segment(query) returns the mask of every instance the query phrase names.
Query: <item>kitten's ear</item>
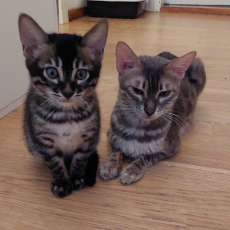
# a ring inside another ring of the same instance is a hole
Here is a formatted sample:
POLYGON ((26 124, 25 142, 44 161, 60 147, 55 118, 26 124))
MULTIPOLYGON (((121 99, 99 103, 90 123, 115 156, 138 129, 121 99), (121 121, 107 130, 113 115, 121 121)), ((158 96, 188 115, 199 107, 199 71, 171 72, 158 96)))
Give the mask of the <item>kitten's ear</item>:
POLYGON ((170 71, 170 72, 176 79, 181 80, 182 80, 185 75, 186 72, 189 67, 195 58, 196 56, 196 52, 194 51, 185 55, 174 60, 166 67, 166 71, 170 71))
POLYGON ((90 57, 93 58, 91 59, 99 62, 101 61, 103 57, 103 53, 107 38, 108 32, 108 24, 107 20, 103 19, 98 23, 89 31, 85 34, 82 40, 82 44, 90 49, 90 57))
POLYGON ((48 43, 49 40, 47 35, 35 21, 29 16, 25 14, 20 14, 18 21, 20 38, 22 43, 23 47, 24 54, 26 58, 33 58, 37 56, 40 50, 42 44, 47 43, 48 43))
POLYGON ((117 69, 120 75, 121 74, 126 70, 131 69, 132 69, 140 63, 138 58, 134 52, 132 50, 127 44, 123 42, 119 42, 117 45, 116 50, 116 63, 117 69))

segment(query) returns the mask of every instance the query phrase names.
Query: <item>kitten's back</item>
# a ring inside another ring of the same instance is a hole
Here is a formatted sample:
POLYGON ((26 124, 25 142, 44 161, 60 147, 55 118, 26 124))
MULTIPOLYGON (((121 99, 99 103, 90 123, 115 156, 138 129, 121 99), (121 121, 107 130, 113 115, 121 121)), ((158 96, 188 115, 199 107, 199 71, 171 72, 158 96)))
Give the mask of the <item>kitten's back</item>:
MULTIPOLYGON (((197 93, 197 97, 203 90, 206 82, 206 75, 204 65, 201 59, 199 58, 195 58, 193 62, 189 68, 186 73, 186 76, 191 84, 195 87, 197 93)), ((178 57, 174 55, 169 52, 163 52, 157 55, 158 56, 159 56, 169 60, 173 60, 177 58, 178 57)))

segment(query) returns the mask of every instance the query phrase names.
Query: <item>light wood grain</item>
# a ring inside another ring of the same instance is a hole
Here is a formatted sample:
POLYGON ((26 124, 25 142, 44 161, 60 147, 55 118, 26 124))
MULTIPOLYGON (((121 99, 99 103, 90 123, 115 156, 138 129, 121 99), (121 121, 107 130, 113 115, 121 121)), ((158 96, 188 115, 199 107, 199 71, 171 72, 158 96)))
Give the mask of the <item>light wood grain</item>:
MULTIPOLYGON (((100 161, 104 162, 108 155, 106 135, 109 125, 110 115, 117 96, 118 85, 114 51, 116 43, 121 40, 127 42, 137 54, 155 55, 163 51, 169 51, 177 55, 182 55, 192 50, 196 50, 205 63, 207 74, 207 85, 199 100, 195 116, 195 125, 191 132, 184 136, 180 153, 171 159, 160 163, 150 169, 141 181, 130 186, 121 185, 119 179, 105 182, 99 179, 95 187, 72 193, 69 197, 62 199, 55 198, 50 191, 50 183, 51 179, 45 166, 39 163, 29 154, 24 145, 22 131, 22 118, 23 106, 19 108, 0 120, 0 230, 47 230, 54 229, 58 230, 95 229, 137 229, 172 230, 230 230, 230 224, 230 61, 230 30, 229 17, 186 14, 156 13, 147 13, 135 20, 125 20, 113 19, 109 20, 109 33, 98 90, 101 107, 102 123, 101 140, 99 145, 100 161)), ((85 17, 60 27, 60 32, 66 32, 83 34, 100 19, 85 17)))
POLYGON ((165 12, 182 13, 189 13, 202 14, 219 15, 223 15, 230 16, 230 7, 218 6, 194 6, 170 5, 163 5, 161 8, 161 12, 165 12))

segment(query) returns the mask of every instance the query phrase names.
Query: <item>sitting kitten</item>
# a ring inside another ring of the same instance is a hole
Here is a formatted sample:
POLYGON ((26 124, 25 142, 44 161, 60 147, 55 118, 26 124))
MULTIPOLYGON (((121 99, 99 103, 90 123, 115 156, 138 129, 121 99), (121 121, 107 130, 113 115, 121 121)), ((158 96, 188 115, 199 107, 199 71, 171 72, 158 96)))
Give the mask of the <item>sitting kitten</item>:
POLYGON ((108 26, 107 21, 101 21, 95 26, 83 37, 75 35, 63 34, 46 34, 32 18, 22 13, 19 18, 19 31, 28 70, 30 74, 30 86, 26 102, 24 121, 24 128, 26 144, 30 152, 36 157, 45 162, 49 169, 53 177, 52 190, 53 194, 58 197, 63 197, 70 194, 73 189, 77 190, 82 188, 86 185, 91 186, 95 184, 98 161, 98 157, 96 149, 99 139, 100 120, 98 102, 97 96, 95 90, 99 77, 104 48, 106 41, 108 30, 108 26))
POLYGON ((195 59, 196 52, 189 53, 179 58, 171 54, 166 52, 154 57, 142 56, 138 58, 126 43, 120 42, 117 46, 116 52, 117 62, 117 69, 119 73, 119 78, 120 88, 117 101, 111 117, 111 126, 108 135, 108 139, 111 149, 110 156, 106 163, 101 166, 99 170, 99 174, 104 180, 112 179, 120 175, 121 184, 130 184, 141 179, 149 167, 161 160, 167 159, 179 151, 180 143, 180 132, 190 123, 194 112, 198 96, 202 91, 206 81, 206 77, 204 67, 200 59, 195 59), (122 165, 122 155, 135 159, 120 173, 122 165), (185 127, 180 127, 183 123, 185 127))

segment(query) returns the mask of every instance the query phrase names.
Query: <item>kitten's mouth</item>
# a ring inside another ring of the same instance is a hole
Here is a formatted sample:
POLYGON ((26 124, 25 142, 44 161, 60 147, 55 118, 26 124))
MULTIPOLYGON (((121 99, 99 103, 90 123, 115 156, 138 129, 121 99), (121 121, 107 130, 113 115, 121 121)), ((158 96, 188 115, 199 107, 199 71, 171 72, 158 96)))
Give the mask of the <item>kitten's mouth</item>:
POLYGON ((59 100, 59 102, 64 104, 68 104, 73 102, 72 98, 68 99, 67 98, 63 98, 59 100))
POLYGON ((154 114, 150 116, 146 115, 143 117, 141 118, 144 120, 148 121, 153 120, 157 120, 157 118, 158 117, 154 116, 154 114))
POLYGON ((145 115, 141 114, 142 115, 138 114, 137 114, 140 119, 147 121, 154 120, 155 119, 154 115, 149 116, 144 114, 145 115))
POLYGON ((155 118, 152 116, 146 116, 145 115, 144 120, 153 120, 155 118))

